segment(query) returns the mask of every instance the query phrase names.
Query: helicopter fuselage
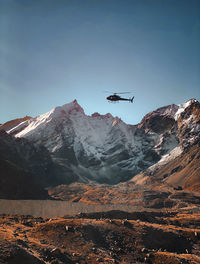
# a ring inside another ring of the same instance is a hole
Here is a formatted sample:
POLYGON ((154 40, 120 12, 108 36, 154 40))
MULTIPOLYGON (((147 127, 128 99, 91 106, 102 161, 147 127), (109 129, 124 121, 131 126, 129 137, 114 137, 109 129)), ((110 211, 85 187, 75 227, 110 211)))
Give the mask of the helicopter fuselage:
POLYGON ((129 98, 123 98, 116 94, 112 95, 111 95, 106 98, 108 101, 116 102, 117 101, 126 101, 133 102, 133 99, 134 97, 127 99, 129 98))

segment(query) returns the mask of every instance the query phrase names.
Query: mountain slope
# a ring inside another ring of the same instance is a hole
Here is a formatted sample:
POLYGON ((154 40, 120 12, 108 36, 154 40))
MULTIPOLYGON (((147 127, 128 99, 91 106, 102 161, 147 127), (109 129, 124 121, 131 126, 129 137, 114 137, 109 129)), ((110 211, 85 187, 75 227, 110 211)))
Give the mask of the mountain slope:
POLYGON ((188 105, 185 110, 181 112, 180 116, 177 121, 177 131, 180 143, 178 148, 174 149, 179 154, 173 157, 173 151, 169 155, 165 155, 158 163, 148 169, 145 173, 145 175, 151 175, 152 180, 159 181, 161 178, 164 183, 177 187, 180 186, 184 189, 200 191, 200 159, 200 143, 200 105, 197 101, 193 101, 193 103, 188 105))
POLYGON ((12 200, 21 199, 46 199, 50 198, 47 191, 46 192, 33 176, 28 172, 22 168, 6 160, 4 160, 0 159, 0 168, 1 172, 0 183, 0 199, 14 199, 12 200))
POLYGON ((172 186, 176 188, 181 188, 187 190, 197 191, 200 192, 200 147, 199 142, 188 149, 184 151, 177 157, 162 165, 156 165, 149 169, 145 172, 145 176, 150 175, 151 177, 151 181, 154 185, 158 185, 162 184, 172 186))
MULTIPOLYGON (((122 120, 109 114, 103 115, 95 113, 91 116, 87 116, 76 100, 68 104, 55 108, 47 113, 22 122, 7 132, 16 137, 24 137, 36 145, 42 145, 48 149, 54 162, 73 174, 75 178, 79 178, 79 181, 87 182, 93 180, 102 183, 106 183, 115 184, 122 181, 126 181, 141 172, 155 164, 164 156, 172 152, 174 158, 181 153, 181 151, 195 143, 199 138, 199 102, 193 99, 182 105, 171 105, 160 108, 146 115, 143 119, 140 124, 134 126, 125 124, 122 120), (174 151, 177 147, 179 151, 174 151)), ((68 172, 65 177, 70 177, 68 172)))
POLYGON ((45 199, 49 198, 48 193, 44 188, 50 186, 57 185, 63 183, 68 184, 76 179, 72 172, 67 172, 64 168, 53 162, 49 152, 44 146, 34 145, 26 139, 22 138, 15 138, 8 134, 4 130, 0 130, 0 135, 0 198, 9 199, 45 199))

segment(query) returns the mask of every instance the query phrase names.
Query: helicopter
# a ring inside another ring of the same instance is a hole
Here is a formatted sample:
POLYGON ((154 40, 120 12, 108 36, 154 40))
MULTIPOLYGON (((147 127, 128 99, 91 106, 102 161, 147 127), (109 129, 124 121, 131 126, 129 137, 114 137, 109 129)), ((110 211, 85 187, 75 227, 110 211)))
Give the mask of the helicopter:
POLYGON ((124 92, 122 93, 113 93, 113 95, 111 95, 106 98, 107 100, 112 102, 121 101, 128 101, 132 103, 133 103, 134 96, 131 98, 123 98, 120 96, 118 95, 121 94, 126 94, 130 92, 124 92))

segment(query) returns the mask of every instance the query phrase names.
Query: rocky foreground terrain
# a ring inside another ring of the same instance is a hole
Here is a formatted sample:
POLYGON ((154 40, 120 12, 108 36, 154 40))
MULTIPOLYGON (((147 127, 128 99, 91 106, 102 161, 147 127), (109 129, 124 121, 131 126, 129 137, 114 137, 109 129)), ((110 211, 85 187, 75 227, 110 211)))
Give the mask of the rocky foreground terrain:
POLYGON ((120 263, 151 263, 158 264, 163 263, 168 264, 191 263, 196 264, 200 263, 200 213, 189 210, 179 211, 145 211, 129 213, 121 211, 111 211, 104 213, 100 213, 80 214, 76 216, 51 219, 47 218, 34 218, 30 216, 5 216, 1 215, 0 222, 0 263, 24 264, 31 263, 36 264, 49 263, 53 264, 60 263, 120 263))

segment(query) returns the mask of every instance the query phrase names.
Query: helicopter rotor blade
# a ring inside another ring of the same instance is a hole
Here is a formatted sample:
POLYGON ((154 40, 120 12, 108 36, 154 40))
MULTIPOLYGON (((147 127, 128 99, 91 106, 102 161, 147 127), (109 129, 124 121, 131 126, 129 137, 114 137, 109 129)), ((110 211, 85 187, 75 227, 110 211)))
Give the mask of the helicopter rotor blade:
POLYGON ((106 93, 114 94, 114 92, 112 91, 102 91, 106 93))
POLYGON ((105 91, 103 92, 114 94, 128 94, 132 92, 117 92, 109 91, 105 91))
POLYGON ((119 93, 115 93, 118 94, 129 94, 131 92, 121 92, 119 93))

